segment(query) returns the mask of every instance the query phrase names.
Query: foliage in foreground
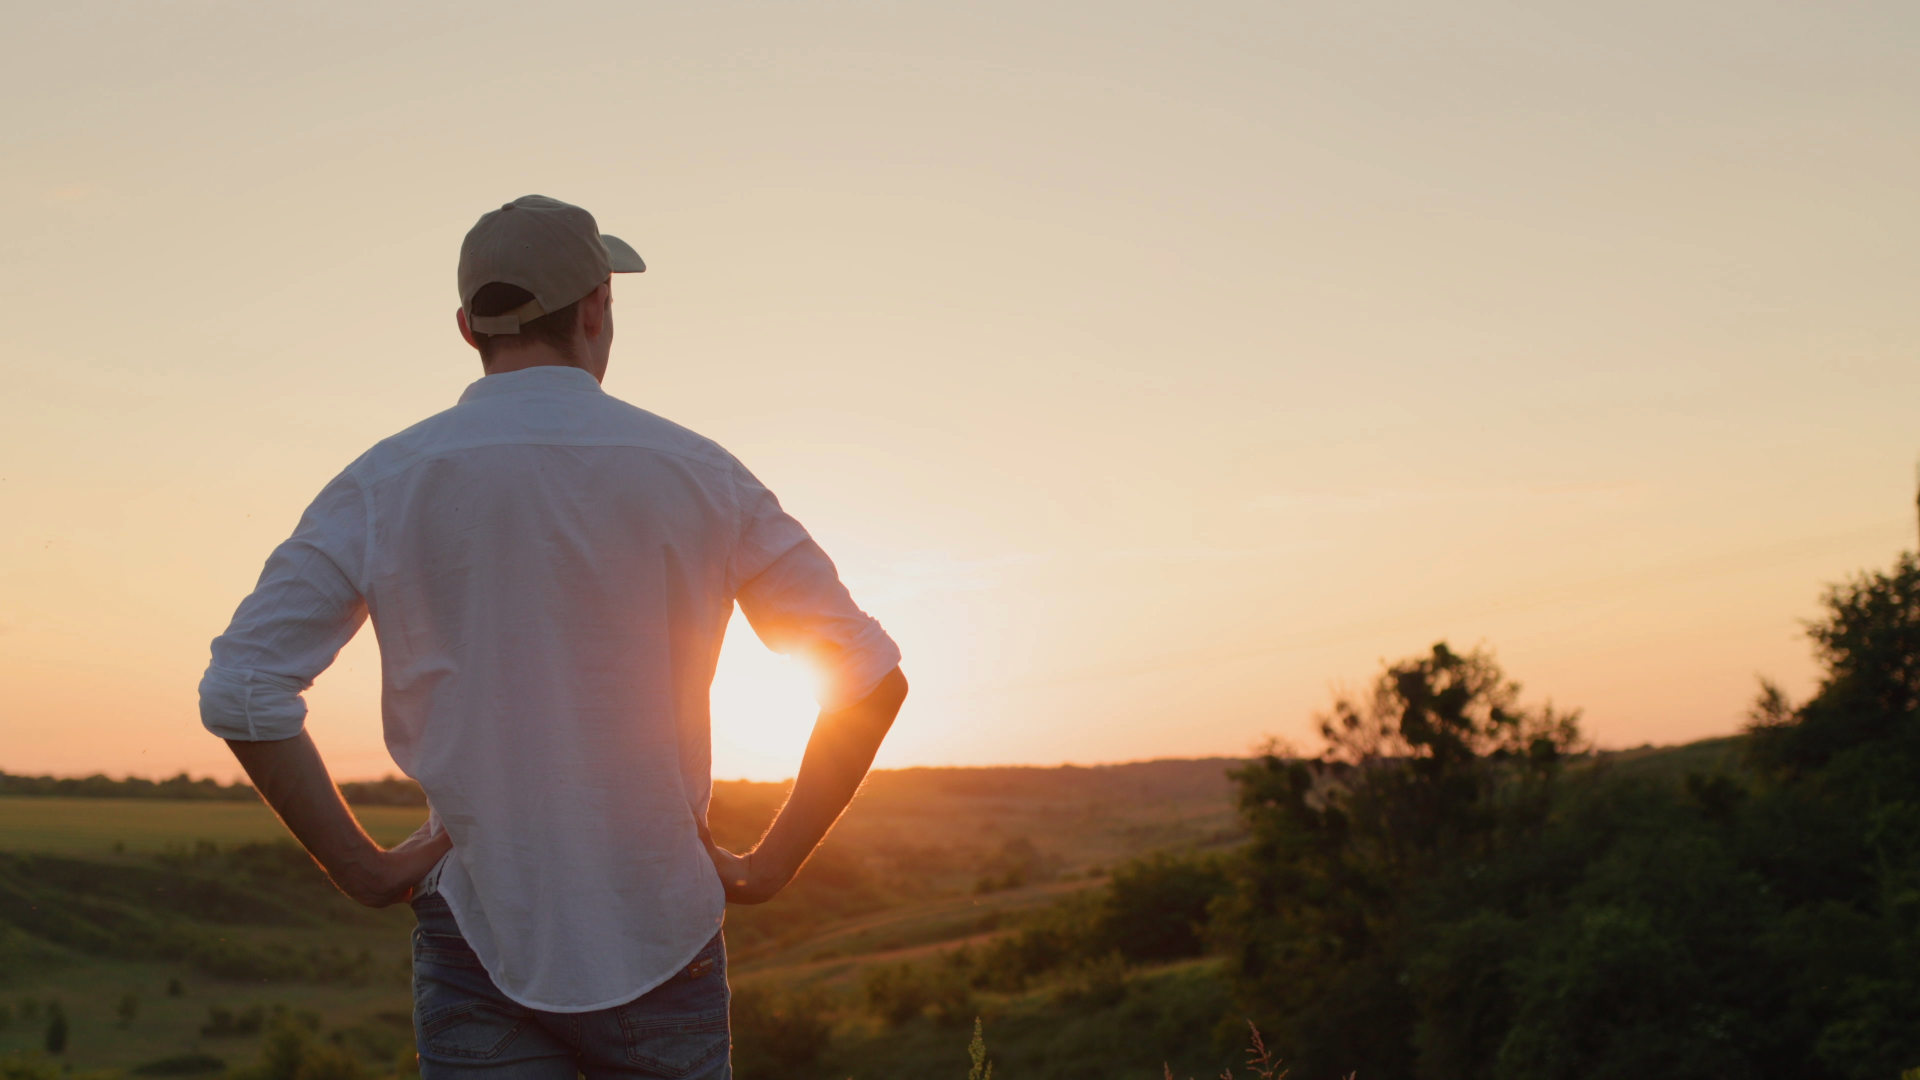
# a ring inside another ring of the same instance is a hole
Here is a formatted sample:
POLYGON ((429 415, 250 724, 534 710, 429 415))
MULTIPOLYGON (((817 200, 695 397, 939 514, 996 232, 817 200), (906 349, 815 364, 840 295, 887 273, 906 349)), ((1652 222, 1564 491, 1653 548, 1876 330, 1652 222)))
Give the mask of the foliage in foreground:
POLYGON ((1353 1068, 1369 1080, 1479 1078, 1890 1078, 1920 1062, 1920 565, 1909 555, 1893 569, 1834 588, 1813 636, 1827 672, 1818 694, 1798 709, 1768 687, 1757 710, 1746 770, 1688 774, 1681 783, 1568 758, 1580 738, 1572 718, 1523 708, 1490 657, 1446 649, 1390 667, 1369 703, 1341 702, 1325 723, 1328 753, 1307 762, 1269 754, 1238 772, 1240 806, 1254 833, 1215 919, 1242 1004, 1271 1025, 1274 1044, 1301 1080, 1341 1077, 1353 1068))

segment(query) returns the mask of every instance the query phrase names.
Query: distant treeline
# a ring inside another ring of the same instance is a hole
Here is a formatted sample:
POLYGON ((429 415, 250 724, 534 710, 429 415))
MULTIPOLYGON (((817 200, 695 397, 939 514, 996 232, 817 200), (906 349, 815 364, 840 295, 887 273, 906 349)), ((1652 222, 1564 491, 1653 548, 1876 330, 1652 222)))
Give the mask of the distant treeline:
MULTIPOLYGON (((57 796, 95 798, 160 799, 210 801, 251 801, 258 798, 253 787, 242 781, 224 785, 211 778, 194 779, 184 772, 174 777, 157 781, 135 776, 117 780, 101 774, 84 777, 23 776, 0 772, 0 796, 57 796)), ((348 782, 338 785, 347 801, 355 805, 386 806, 427 806, 427 801, 418 784, 409 779, 390 777, 381 780, 348 782)))
MULTIPOLYGON (((917 802, 929 792, 1014 799, 1127 799, 1142 802, 1205 799, 1227 800, 1232 796, 1228 770, 1242 763, 1234 758, 1156 760, 1113 765, 1041 767, 923 767, 873 771, 861 792, 867 802, 898 800, 917 802)), ((23 776, 0 772, 0 795, 252 801, 257 795, 245 781, 224 785, 211 778, 192 779, 185 773, 158 781, 133 776, 117 780, 102 774, 84 777, 23 776)), ((784 800, 789 784, 717 780, 718 815, 743 814, 752 820, 742 841, 751 843, 784 800)), ((416 781, 390 776, 380 780, 344 782, 338 785, 348 802, 355 805, 425 807, 428 801, 416 781)))
POLYGON ((428 806, 426 796, 418 784, 410 779, 390 776, 381 780, 342 783, 339 787, 348 802, 355 805, 382 806, 404 806, 423 807, 428 806))
POLYGON ((29 796, 62 796, 96 798, 143 798, 154 799, 247 801, 256 797, 252 786, 242 783, 223 785, 211 778, 192 779, 184 772, 174 777, 157 781, 138 777, 116 780, 101 774, 84 777, 24 776, 0 772, 0 795, 29 796))

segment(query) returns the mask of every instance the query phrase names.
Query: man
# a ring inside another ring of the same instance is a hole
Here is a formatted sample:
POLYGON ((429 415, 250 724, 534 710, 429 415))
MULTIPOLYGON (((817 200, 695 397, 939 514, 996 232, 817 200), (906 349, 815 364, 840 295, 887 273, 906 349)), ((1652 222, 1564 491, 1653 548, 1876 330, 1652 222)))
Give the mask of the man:
POLYGON ((907 693, 894 643, 849 597, 829 559, 749 471, 714 443, 602 392, 613 337, 610 274, 643 272, 642 259, 579 207, 529 195, 482 216, 460 249, 458 327, 485 370, 454 407, 377 444, 322 490, 218 640, 200 692, 203 723, 228 742, 262 795, 345 893, 370 906, 410 899, 420 921, 414 937, 415 1031, 424 1078, 729 1077, 723 903, 764 903, 791 879, 854 794, 907 693), (734 602, 770 648, 807 657, 823 677, 822 708, 788 802, 754 850, 738 856, 714 846, 705 825, 710 789, 708 689, 734 602), (427 826, 399 846, 383 851, 357 825, 305 731, 303 693, 369 616, 382 650, 384 737, 397 765, 422 785, 432 807, 427 826))

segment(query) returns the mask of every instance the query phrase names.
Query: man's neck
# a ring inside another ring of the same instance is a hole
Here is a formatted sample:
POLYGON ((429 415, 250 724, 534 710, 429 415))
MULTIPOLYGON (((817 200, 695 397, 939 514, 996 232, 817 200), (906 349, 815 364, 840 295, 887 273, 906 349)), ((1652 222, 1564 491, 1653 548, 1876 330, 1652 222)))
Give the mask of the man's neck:
POLYGON ((583 367, 571 355, 544 343, 530 343, 521 347, 496 350, 492 359, 483 363, 483 371, 488 375, 503 374, 541 366, 583 367))
POLYGON ((483 363, 483 372, 487 375, 503 374, 539 367, 569 367, 586 371, 598 381, 604 381, 605 373, 604 359, 594 362, 580 363, 573 357, 550 346, 532 345, 518 349, 497 352, 492 362, 483 363))

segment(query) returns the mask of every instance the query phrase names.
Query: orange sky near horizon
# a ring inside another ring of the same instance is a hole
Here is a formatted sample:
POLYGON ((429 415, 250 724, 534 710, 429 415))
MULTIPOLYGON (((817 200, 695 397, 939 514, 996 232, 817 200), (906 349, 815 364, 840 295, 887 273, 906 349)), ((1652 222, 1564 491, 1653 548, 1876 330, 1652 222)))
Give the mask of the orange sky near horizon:
MULTIPOLYGON (((1737 730, 1761 675, 1804 697, 1818 676, 1803 631, 1826 585, 1914 548, 1914 460, 1920 449, 1920 9, 1900 4, 1150 4, 556 4, 534 21, 506 4, 293 6, 163 0, 48 6, 15 14, 0 133, 0 288, 13 312, 0 340, 0 771, 238 774, 194 708, 207 647, 314 492, 372 442, 452 403, 479 367, 452 329, 456 246, 479 212, 531 191, 579 202, 647 257, 649 273, 616 281, 619 332, 607 390, 719 440, 758 473, 833 554, 854 593, 901 641, 914 692, 879 765, 1093 762, 1243 753, 1270 735, 1310 746, 1311 717, 1331 695, 1438 641, 1491 647, 1531 699, 1579 709, 1602 746, 1675 742, 1737 730)), ((737 620, 715 689, 716 775, 774 780, 794 772, 811 715, 804 674, 763 651, 737 620)), ((392 772, 379 737, 376 653, 364 632, 310 694, 312 729, 342 779, 392 772)))

